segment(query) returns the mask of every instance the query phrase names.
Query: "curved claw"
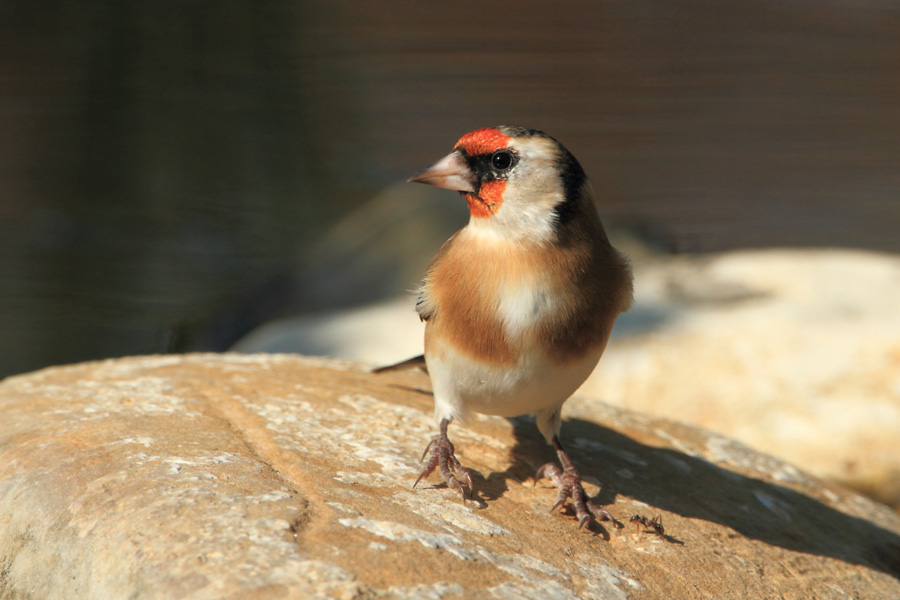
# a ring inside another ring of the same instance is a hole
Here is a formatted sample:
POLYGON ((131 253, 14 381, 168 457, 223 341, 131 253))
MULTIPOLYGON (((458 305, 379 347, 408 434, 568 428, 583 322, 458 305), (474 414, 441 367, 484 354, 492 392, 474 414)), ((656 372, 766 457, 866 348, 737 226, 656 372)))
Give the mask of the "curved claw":
POLYGON ((430 475, 434 468, 430 468, 426 467, 419 475, 411 488, 415 489, 418 483, 423 479, 430 475))
MULTIPOLYGON (((412 487, 414 489, 421 480, 426 478, 433 472, 440 462, 440 460, 436 451, 428 461, 416 480, 412 487)), ((440 439, 438 438, 434 438, 429 443, 426 448, 421 460, 424 460, 427 455, 431 452, 440 439)))
MULTIPOLYGON (((456 462, 454 470, 457 480, 461 477, 464 481, 466 486, 470 491, 474 491, 474 487, 471 476, 469 471, 456 462)), ((465 498, 465 492, 464 495, 465 498)))
POLYGON ((615 518, 612 514, 589 501, 587 501, 587 506, 594 517, 601 521, 610 521, 618 529, 624 528, 624 524, 615 518))
POLYGON ((433 438, 426 447, 419 461, 424 461, 429 452, 433 449, 434 445, 439 442, 439 438, 433 438))
POLYGON ((449 487, 456 490, 460 492, 464 503, 466 499, 466 492, 462 484, 458 479, 458 478, 451 474, 447 479, 446 482, 449 487))
POLYGON ((557 501, 551 508, 549 512, 553 513, 552 512, 558 508, 564 506, 568 498, 568 494, 565 494, 562 490, 558 497, 557 501))

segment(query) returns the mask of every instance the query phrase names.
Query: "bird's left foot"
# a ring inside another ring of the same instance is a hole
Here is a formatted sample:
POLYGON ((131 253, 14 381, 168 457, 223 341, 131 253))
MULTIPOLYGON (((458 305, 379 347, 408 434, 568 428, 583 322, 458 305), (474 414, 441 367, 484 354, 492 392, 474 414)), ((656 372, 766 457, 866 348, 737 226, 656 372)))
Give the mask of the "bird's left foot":
POLYGON ((536 475, 536 479, 546 476, 558 487, 559 491, 556 502, 551 509, 551 512, 565 505, 567 500, 571 497, 579 522, 579 530, 595 518, 601 521, 611 521, 617 529, 625 526, 609 512, 590 501, 582 485, 580 476, 567 454, 563 449, 558 439, 554 437, 553 442, 563 468, 553 463, 548 463, 540 467, 536 475))
POLYGON ((474 490, 472 479, 468 469, 462 466, 456 458, 454 452, 454 447, 447 435, 448 419, 443 419, 440 425, 440 435, 429 443, 423 454, 423 460, 430 454, 428 461, 415 482, 413 488, 423 479, 427 478, 439 466, 441 476, 450 488, 455 489, 461 493, 464 503, 467 496, 471 496, 474 490))

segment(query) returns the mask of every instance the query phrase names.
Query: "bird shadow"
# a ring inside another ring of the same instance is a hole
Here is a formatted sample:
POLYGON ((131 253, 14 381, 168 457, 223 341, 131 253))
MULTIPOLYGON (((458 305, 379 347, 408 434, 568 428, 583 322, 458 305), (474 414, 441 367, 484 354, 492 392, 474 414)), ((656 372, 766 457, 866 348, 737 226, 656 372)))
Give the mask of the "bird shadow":
MULTIPOLYGON (((793 551, 828 557, 877 570, 900 579, 900 536, 867 520, 849 515, 790 488, 731 471, 702 458, 669 448, 645 445, 619 432, 582 419, 572 419, 564 423, 561 439, 582 442, 567 445, 567 450, 582 475, 589 481, 595 476, 602 481, 600 492, 591 501, 614 512, 617 497, 627 497, 683 517, 714 522, 752 539, 793 551)), ((551 449, 537 432, 533 422, 526 418, 512 418, 515 441, 512 451, 513 462, 505 471, 477 477, 476 486, 488 501, 501 496, 508 488, 508 480, 523 482, 533 478, 539 465, 555 459, 551 449)), ((608 537, 608 533, 601 523, 592 525, 598 534, 608 537)), ((682 543, 671 531, 663 538, 672 543, 682 543)), ((617 516, 627 522, 629 517, 617 516)))

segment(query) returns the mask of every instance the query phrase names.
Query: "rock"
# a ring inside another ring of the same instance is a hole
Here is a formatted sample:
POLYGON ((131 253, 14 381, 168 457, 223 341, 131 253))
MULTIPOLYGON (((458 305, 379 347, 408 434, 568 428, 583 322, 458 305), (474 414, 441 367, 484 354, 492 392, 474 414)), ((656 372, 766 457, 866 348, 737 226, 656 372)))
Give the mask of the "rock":
POLYGON ((900 258, 891 255, 848 250, 770 250, 727 253, 706 258, 674 259, 648 264, 636 280, 638 304, 634 315, 624 315, 623 328, 580 393, 621 406, 689 422, 713 430, 798 465, 816 475, 844 482, 900 510, 900 442, 900 310, 900 258), (628 327, 644 314, 656 315, 657 324, 629 336, 628 327))
POLYGON ((479 499, 463 504, 453 490, 427 485, 412 489, 423 447, 434 433, 427 376, 417 370, 374 375, 350 363, 288 356, 231 354, 131 358, 49 369, 5 380, 0 386, 0 593, 3 598, 526 598, 890 598, 900 596, 900 518, 888 509, 838 485, 817 480, 784 462, 698 428, 599 403, 576 403, 562 430, 591 494, 627 524, 620 530, 605 522, 579 532, 572 514, 548 513, 556 491, 530 477, 552 455, 529 420, 488 417, 450 429, 460 458, 473 471, 479 499), (627 519, 633 514, 662 518, 666 536, 643 532, 627 519))
MULTIPOLYGON (((596 371, 580 390, 587 413, 593 410, 590 398, 698 425, 783 458, 816 475, 842 482, 900 510, 900 362, 900 258, 888 254, 842 250, 756 250, 690 257, 659 257, 626 243, 635 264, 635 306, 620 317, 607 350, 596 371)), ((413 311, 413 298, 404 298, 350 311, 270 323, 247 337, 237 350, 318 353, 376 364, 387 364, 422 352, 422 327, 413 311)))

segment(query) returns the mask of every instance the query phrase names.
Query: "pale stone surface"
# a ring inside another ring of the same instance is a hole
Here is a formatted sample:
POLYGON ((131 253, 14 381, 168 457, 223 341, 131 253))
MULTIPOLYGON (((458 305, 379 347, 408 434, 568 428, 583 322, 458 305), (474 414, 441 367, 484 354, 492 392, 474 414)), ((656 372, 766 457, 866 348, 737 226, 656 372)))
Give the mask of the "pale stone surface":
POLYGON ((588 481, 587 490, 623 520, 635 513, 662 517, 669 539, 638 531, 632 526, 577 531, 572 514, 547 513, 556 493, 544 482, 535 485, 529 476, 551 455, 530 421, 489 418, 450 429, 461 460, 473 470, 480 498, 463 505, 452 490, 426 485, 412 491, 422 449, 434 432, 427 376, 416 371, 372 375, 349 363, 276 355, 195 355, 127 359, 53 368, 0 382, 0 598, 698 598, 900 598, 900 518, 889 510, 835 484, 821 482, 783 462, 703 430, 596 402, 576 401, 562 432, 588 481))
POLYGON ((900 509, 900 327, 900 258, 891 255, 845 250, 796 251, 734 252, 706 259, 675 259, 647 265, 644 276, 637 279, 638 314, 655 306, 664 307, 664 323, 645 334, 619 336, 580 393, 626 407, 695 424, 716 431, 783 458, 819 476, 831 478, 873 493, 881 500, 900 509))
MULTIPOLYGON (((758 250, 697 257, 643 257, 638 249, 629 249, 635 261, 635 306, 619 319, 607 352, 579 395, 702 426, 788 460, 819 476, 844 482, 900 509, 900 295, 900 258, 892 255, 849 250, 758 250)), ((412 297, 336 314, 271 323, 245 339, 237 350, 314 352, 384 365, 422 352, 422 326, 414 314, 412 297)))

